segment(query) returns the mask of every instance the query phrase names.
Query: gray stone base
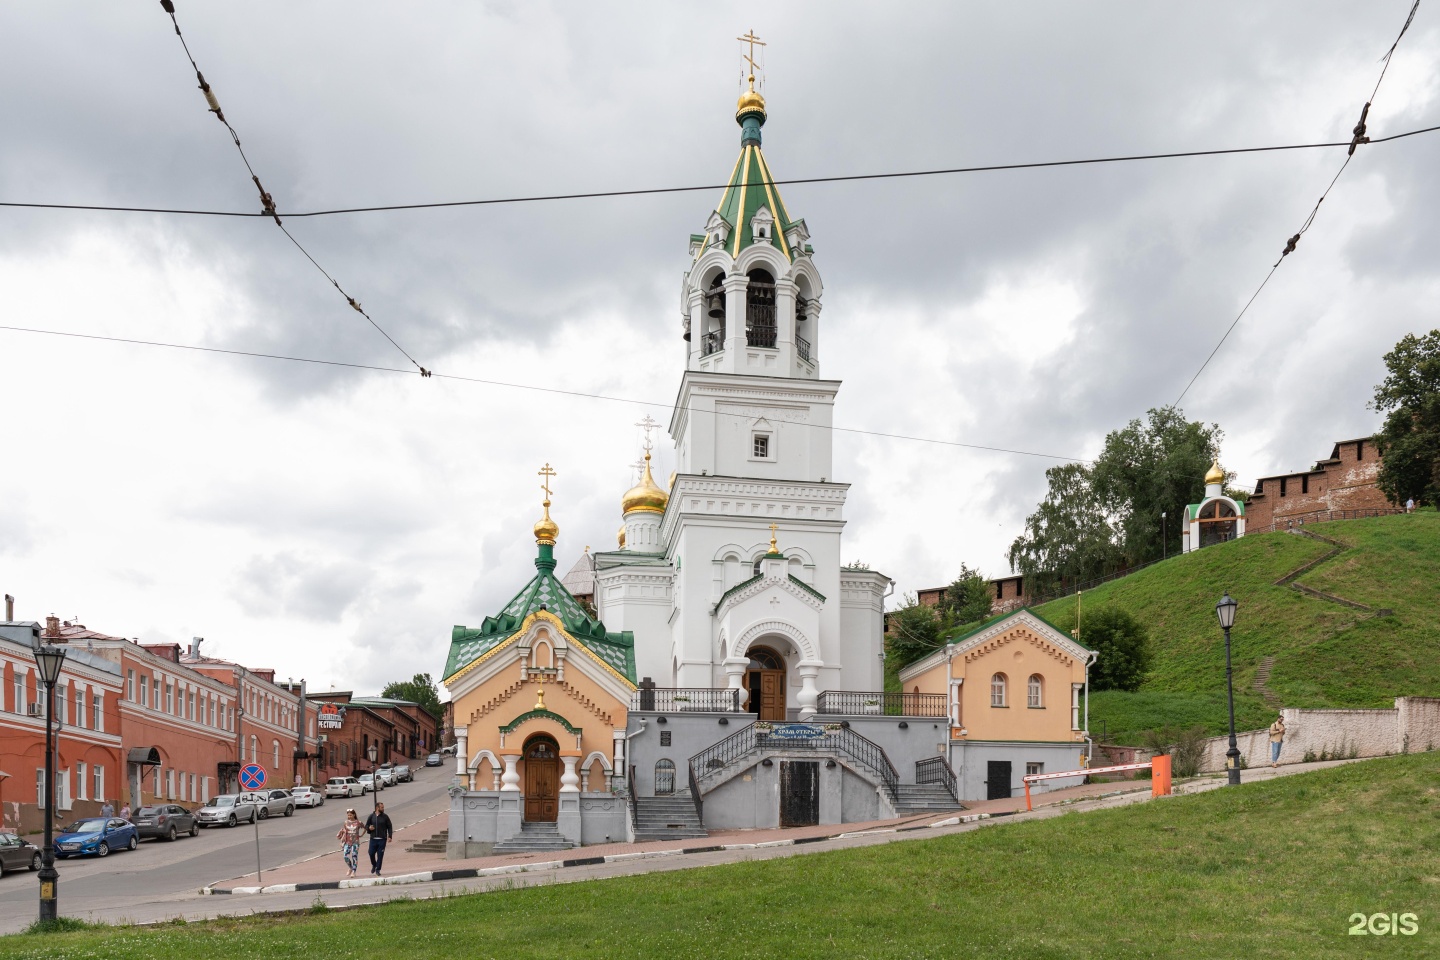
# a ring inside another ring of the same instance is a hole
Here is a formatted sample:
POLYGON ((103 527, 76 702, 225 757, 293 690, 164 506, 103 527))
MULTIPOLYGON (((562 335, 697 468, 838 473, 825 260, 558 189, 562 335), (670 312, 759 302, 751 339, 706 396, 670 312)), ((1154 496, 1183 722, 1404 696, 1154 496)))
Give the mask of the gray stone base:
POLYGON ((447 843, 445 855, 446 860, 466 859, 490 856, 493 852, 494 843, 478 841, 461 841, 447 843))

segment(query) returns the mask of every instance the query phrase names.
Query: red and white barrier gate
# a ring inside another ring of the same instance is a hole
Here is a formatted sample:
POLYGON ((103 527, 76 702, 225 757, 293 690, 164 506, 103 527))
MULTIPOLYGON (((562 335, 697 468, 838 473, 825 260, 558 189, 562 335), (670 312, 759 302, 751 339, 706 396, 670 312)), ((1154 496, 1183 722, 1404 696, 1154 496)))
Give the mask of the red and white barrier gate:
POLYGON ((1151 761, 1094 768, 1087 768, 1071 771, 1027 775, 1023 777, 1027 811, 1033 810, 1030 786, 1032 782, 1087 776, 1095 774, 1131 771, 1147 769, 1152 770, 1152 796, 1171 795, 1171 757, 1167 755, 1156 755, 1151 761))

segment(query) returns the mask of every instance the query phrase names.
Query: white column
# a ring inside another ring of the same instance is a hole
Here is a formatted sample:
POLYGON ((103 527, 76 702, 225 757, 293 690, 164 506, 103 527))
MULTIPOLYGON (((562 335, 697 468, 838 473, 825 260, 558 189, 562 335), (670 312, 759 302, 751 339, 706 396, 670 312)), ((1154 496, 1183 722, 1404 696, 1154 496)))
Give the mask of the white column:
POLYGON ((819 692, 816 685, 816 679, 824 661, 810 660, 803 660, 798 665, 798 671, 802 681, 802 688, 798 696, 797 701, 800 709, 799 716, 801 720, 808 720, 817 713, 817 703, 819 692))
POLYGON ((796 315, 795 302, 798 286, 794 281, 781 277, 775 281, 775 303, 776 307, 778 363, 783 376, 792 376, 795 362, 795 347, 794 342, 796 323, 796 315))
POLYGON ((455 756, 456 764, 455 775, 464 781, 468 780, 469 773, 468 766, 469 761, 468 748, 468 728, 456 728, 455 733, 457 746, 455 756))
POLYGON ((500 779, 502 783, 501 791, 512 791, 516 792, 520 791, 517 765, 520 758, 518 755, 504 755, 502 758, 505 764, 505 769, 500 779))
POLYGON ((748 286, 748 277, 743 274, 732 274, 727 276, 723 283, 726 295, 726 368, 728 372, 741 372, 745 369, 744 354, 747 344, 745 324, 746 316, 746 297, 748 286))
POLYGON ((742 709, 748 704, 749 692, 744 685, 744 678, 749 662, 747 657, 726 658, 724 665, 727 677, 727 689, 740 690, 739 697, 739 702, 742 709))
POLYGON ((501 789, 501 770, 492 763, 492 784, 491 789, 497 791, 501 789))
POLYGON ((579 758, 569 755, 560 757, 565 767, 561 777, 560 793, 579 793, 579 778, 576 771, 576 763, 579 758))

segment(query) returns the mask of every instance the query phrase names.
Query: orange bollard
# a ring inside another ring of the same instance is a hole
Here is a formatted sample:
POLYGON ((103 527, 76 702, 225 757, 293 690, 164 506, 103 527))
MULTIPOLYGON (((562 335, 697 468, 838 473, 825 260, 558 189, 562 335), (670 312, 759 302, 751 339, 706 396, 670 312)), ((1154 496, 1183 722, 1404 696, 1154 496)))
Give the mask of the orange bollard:
POLYGON ((1031 799, 1031 785, 1029 781, 1025 779, 1024 786, 1026 802, 1026 810, 1029 811, 1033 810, 1031 799))
POLYGON ((1152 783, 1152 797, 1167 796, 1172 794, 1172 785, 1171 781, 1172 769, 1172 757, 1168 755, 1155 755, 1151 761, 1152 783))

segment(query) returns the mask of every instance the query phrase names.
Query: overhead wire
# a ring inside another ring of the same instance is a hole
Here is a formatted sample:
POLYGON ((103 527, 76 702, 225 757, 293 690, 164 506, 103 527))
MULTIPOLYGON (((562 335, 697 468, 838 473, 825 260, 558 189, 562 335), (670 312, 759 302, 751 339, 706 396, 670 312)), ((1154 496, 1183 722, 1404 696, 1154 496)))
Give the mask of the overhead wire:
POLYGON ((270 217, 290 241, 321 274, 326 277, 353 310, 359 313, 404 356, 416 367, 422 377, 431 377, 431 371, 425 368, 388 333, 362 306, 358 300, 343 289, 337 281, 283 224, 272 196, 264 187, 247 156, 237 132, 225 116, 211 85, 206 81, 190 49, 178 22, 173 0, 160 0, 162 8, 171 20, 176 34, 193 69, 209 109, 226 128, 260 196, 261 211, 257 216, 270 217))
MULTIPOLYGON (((860 174, 847 174, 770 180, 773 186, 820 184, 897 179, 1110 164, 1143 161, 1348 147, 1353 140, 1139 154, 1045 161, 1023 162, 860 174)), ((699 185, 542 194, 450 201, 422 202, 285 212, 287 219, 384 212, 660 195, 723 190, 728 184, 699 185)), ((267 217, 273 215, 265 210, 259 212, 192 208, 0 201, 0 207, 244 218, 267 217)), ((1440 124, 1365 141, 1377 144, 1440 131, 1440 124)))
MULTIPOLYGON (((412 371, 396 367, 209 346, 0 324, 0 331, 42 335, 263 359, 275 360, 412 376, 412 371)), ((704 413, 719 417, 732 417, 750 422, 754 419, 751 415, 679 407, 671 403, 462 375, 431 372, 428 376, 437 379, 536 392, 655 408, 673 412, 704 413)), ((986 452, 1027 456, 1066 462, 1094 463, 1085 458, 921 436, 814 423, 794 423, 793 426, 885 439, 940 445, 986 452)))
POLYGON ((1414 0, 1404 24, 1395 40, 1382 58, 1383 66, 1369 99, 1363 105, 1359 120, 1352 132, 1345 159, 1314 205, 1299 229, 1286 242, 1279 257, 1184 388, 1170 407, 1176 409, 1216 355, 1287 257, 1295 252, 1301 239, 1313 225, 1321 206, 1347 168, 1359 146, 1383 142, 1395 137, 1371 138, 1367 136, 1368 114, 1399 43, 1413 22, 1421 0, 1414 0))

